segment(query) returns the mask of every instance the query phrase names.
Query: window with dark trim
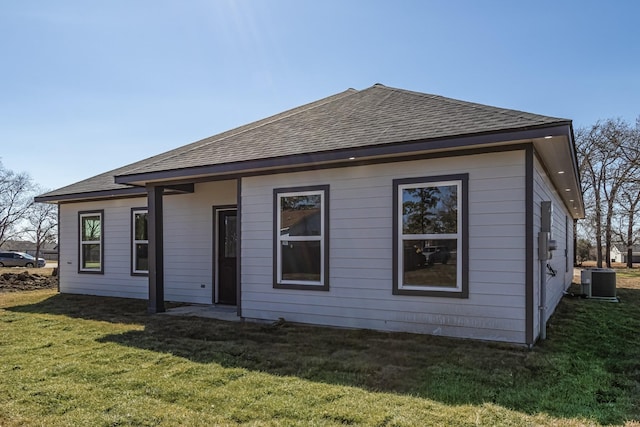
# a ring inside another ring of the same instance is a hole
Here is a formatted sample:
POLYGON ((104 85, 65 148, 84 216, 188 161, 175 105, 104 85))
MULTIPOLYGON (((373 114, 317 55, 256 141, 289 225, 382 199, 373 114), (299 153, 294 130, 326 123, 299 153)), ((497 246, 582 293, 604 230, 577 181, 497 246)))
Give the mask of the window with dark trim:
POLYGON ((132 233, 131 238, 131 261, 132 275, 148 275, 148 248, 149 244, 148 237, 148 212, 147 208, 133 208, 131 212, 132 215, 131 220, 131 229, 132 233))
POLYGON ((328 267, 329 257, 329 186, 315 186, 311 187, 274 189, 274 288, 328 290, 329 286, 328 267))
POLYGON ((393 180, 393 290, 395 294, 468 298, 468 188, 468 174, 401 179, 393 180))
POLYGON ((103 235, 104 227, 103 218, 104 214, 102 210, 96 211, 79 212, 79 273, 97 273, 102 274, 104 271, 104 264, 103 235))

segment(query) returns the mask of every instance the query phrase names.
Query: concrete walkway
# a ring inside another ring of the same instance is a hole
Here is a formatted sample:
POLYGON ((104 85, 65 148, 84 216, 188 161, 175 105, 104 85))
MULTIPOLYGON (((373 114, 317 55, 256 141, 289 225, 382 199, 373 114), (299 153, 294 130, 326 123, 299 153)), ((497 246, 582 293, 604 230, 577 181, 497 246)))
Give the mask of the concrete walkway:
POLYGON ((163 315, 184 316, 189 316, 209 318, 226 321, 238 322, 242 319, 237 314, 237 307, 224 305, 188 305, 168 309, 163 315))

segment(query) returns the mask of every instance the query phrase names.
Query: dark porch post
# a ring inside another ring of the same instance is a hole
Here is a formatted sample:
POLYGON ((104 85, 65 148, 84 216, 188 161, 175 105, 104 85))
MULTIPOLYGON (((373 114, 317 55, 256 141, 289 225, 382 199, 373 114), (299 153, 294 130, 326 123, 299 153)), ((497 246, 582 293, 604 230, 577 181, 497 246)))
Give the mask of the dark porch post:
POLYGON ((164 300, 164 259, 163 255, 164 251, 163 242, 163 195, 164 187, 159 186, 147 185, 148 201, 148 214, 149 268, 149 290, 148 313, 160 313, 165 311, 164 300))

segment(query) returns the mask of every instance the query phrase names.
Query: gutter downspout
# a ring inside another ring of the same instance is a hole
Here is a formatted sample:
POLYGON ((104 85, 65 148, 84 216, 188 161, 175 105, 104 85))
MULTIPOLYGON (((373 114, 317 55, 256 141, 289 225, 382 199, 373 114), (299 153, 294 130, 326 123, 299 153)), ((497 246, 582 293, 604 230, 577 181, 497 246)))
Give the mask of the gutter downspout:
POLYGON ((551 239, 551 234, 553 215, 553 209, 551 201, 542 201, 540 205, 541 220, 540 231, 538 235, 538 254, 540 266, 539 270, 540 280, 539 302, 540 330, 539 338, 542 340, 546 339, 546 328, 547 324, 546 317, 546 271, 545 269, 547 261, 552 258, 551 251, 557 250, 557 243, 551 239))
MULTIPOLYGON (((546 259, 541 256, 539 258, 540 291, 539 294, 540 301, 539 302, 540 330, 539 338, 542 340, 546 340, 546 328, 547 324, 546 317, 546 274, 545 269, 546 259)), ((539 248, 543 247, 544 241, 548 241, 548 237, 549 233, 541 231, 539 234, 539 248)), ((542 249, 540 249, 540 254, 542 253, 542 249)))

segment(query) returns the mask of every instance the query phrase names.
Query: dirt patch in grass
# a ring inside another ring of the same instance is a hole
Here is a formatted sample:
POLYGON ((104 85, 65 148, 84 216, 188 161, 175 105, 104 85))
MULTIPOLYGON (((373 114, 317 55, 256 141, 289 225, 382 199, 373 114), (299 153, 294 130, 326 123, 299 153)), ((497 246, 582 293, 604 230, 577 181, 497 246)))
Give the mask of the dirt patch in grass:
POLYGON ((58 283, 58 278, 50 275, 33 274, 28 271, 23 271, 21 272, 6 272, 0 273, 0 293, 9 292, 27 291, 45 289, 57 289, 58 283))

